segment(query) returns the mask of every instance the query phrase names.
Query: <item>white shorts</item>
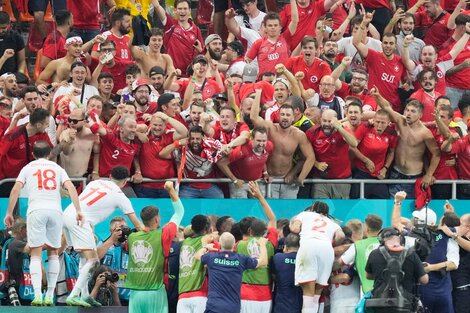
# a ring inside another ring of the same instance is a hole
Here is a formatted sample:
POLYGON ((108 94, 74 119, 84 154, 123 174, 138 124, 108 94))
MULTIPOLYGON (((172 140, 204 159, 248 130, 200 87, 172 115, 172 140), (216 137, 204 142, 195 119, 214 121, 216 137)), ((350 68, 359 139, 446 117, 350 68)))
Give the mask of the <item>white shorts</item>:
POLYGON ((295 284, 297 285, 312 282, 320 285, 327 286, 329 277, 331 273, 334 260, 334 251, 331 242, 323 240, 309 238, 300 240, 300 246, 297 254, 295 268, 295 284))
POLYGON ((32 248, 41 247, 46 245, 52 248, 60 248, 63 223, 62 212, 54 210, 35 210, 27 214, 27 231, 28 245, 32 248))
POLYGON ((272 304, 272 300, 264 301, 243 300, 241 300, 241 308, 240 313, 250 313, 254 312, 259 313, 269 313, 271 312, 272 304))
POLYGON ((204 297, 200 296, 202 297, 197 297, 183 298, 178 300, 177 307, 177 313, 204 313, 205 309, 206 309, 207 297, 204 297))
POLYGON ((74 247, 74 249, 78 251, 83 250, 89 250, 96 249, 96 244, 93 232, 91 227, 89 223, 87 222, 82 226, 77 225, 77 221, 75 216, 70 216, 64 213, 64 234, 66 238, 68 244, 74 247))

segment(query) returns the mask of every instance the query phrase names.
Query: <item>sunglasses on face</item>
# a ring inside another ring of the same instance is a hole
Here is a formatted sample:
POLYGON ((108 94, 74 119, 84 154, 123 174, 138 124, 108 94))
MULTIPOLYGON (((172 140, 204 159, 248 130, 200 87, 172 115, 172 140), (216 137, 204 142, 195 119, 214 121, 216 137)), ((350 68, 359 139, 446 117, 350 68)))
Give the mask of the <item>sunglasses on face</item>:
POLYGON ((77 124, 82 121, 84 121, 84 119, 76 119, 68 118, 67 121, 68 119, 68 123, 73 124, 77 124))

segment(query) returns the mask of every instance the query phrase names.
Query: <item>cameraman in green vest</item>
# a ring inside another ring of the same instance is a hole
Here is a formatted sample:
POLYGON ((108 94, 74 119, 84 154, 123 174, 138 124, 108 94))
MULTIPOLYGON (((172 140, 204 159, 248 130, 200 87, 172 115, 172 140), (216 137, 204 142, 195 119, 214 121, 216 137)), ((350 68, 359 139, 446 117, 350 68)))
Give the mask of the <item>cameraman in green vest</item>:
POLYGON ((366 293, 373 289, 374 281, 366 278, 365 268, 370 252, 379 246, 378 234, 382 228, 383 221, 378 215, 370 214, 366 217, 365 224, 365 232, 366 238, 361 240, 357 241, 346 250, 339 259, 339 263, 335 263, 334 269, 337 269, 344 265, 351 266, 355 264, 356 270, 360 279, 363 292, 366 293))
POLYGON ((126 280, 125 287, 131 289, 129 301, 129 313, 168 313, 168 303, 165 285, 168 281, 167 273, 168 259, 172 240, 176 236, 179 226, 184 214, 184 208, 173 186, 173 182, 167 181, 164 186, 165 190, 169 193, 172 203, 175 212, 168 223, 160 230, 160 220, 159 209, 154 206, 147 206, 142 209, 140 216, 145 227, 143 231, 136 232, 129 235, 128 240, 129 259, 128 264, 128 272, 126 280))

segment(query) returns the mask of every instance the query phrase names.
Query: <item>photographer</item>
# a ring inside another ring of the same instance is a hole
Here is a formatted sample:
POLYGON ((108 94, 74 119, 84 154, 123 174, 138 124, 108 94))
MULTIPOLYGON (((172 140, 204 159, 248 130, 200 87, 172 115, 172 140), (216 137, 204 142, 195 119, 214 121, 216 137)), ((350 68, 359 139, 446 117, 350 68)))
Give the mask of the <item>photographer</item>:
POLYGON ((113 272, 108 266, 100 265, 95 270, 90 281, 89 289, 91 289, 90 296, 100 303, 104 306, 122 306, 119 298, 117 283, 119 278, 118 274, 113 272))
POLYGON ((102 242, 102 244, 97 247, 98 256, 101 264, 111 268, 111 270, 119 274, 119 280, 117 284, 119 297, 123 305, 128 305, 130 290, 122 287, 126 279, 128 262, 128 254, 124 253, 121 247, 122 244, 127 238, 123 235, 122 228, 129 229, 124 218, 120 216, 116 216, 110 222, 110 230, 111 234, 106 241, 102 242))
POLYGON ((417 288, 418 282, 423 285, 428 283, 429 278, 425 271, 422 263, 417 254, 412 250, 407 249, 402 246, 400 232, 397 228, 390 227, 382 230, 379 234, 379 239, 381 246, 370 253, 366 266, 366 277, 369 279, 374 279, 374 287, 372 291, 373 299, 382 299, 385 293, 387 298, 390 297, 384 290, 389 292, 393 287, 396 292, 399 304, 401 301, 400 296, 404 296, 411 307, 407 308, 391 307, 383 307, 379 309, 375 308, 375 313, 385 312, 389 313, 400 312, 415 312, 416 308, 418 291, 417 288), (405 257, 401 265, 401 273, 403 274, 398 281, 392 281, 393 275, 392 269, 388 266, 391 258, 397 259, 405 257), (388 254, 387 258, 384 256, 388 254))

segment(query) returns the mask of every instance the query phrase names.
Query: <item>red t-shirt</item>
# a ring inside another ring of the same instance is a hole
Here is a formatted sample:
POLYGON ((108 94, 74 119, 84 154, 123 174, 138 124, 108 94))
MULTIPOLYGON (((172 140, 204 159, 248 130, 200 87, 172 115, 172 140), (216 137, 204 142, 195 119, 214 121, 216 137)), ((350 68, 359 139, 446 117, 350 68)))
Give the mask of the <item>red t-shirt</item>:
POLYGON ((313 88, 315 92, 319 92, 319 85, 320 81, 323 76, 331 74, 331 69, 329 65, 324 61, 318 58, 315 58, 311 66, 308 66, 305 62, 303 56, 296 56, 288 59, 285 64, 286 68, 292 73, 303 72, 305 76, 302 82, 304 89, 313 88))
MULTIPOLYGON (((299 15, 299 19, 296 31, 289 42, 291 50, 295 49, 305 36, 315 36, 316 23, 321 16, 326 14, 324 0, 320 0, 316 1, 311 0, 310 5, 306 8, 301 8, 297 5, 299 15)), ((290 4, 287 4, 280 13, 280 16, 282 21, 281 26, 285 31, 288 27, 288 26, 292 19, 291 7, 290 4)))
POLYGON ((259 67, 258 77, 261 77, 264 73, 269 72, 275 73, 275 65, 280 63, 285 64, 290 54, 290 49, 288 43, 291 36, 288 29, 283 33, 282 33, 276 42, 272 42, 267 38, 261 38, 255 41, 248 52, 247 51, 246 56, 252 60, 256 58, 258 59, 258 69, 259 67))
MULTIPOLYGON (((443 65, 448 63, 446 62, 452 59, 452 58, 449 53, 446 53, 446 54, 439 58, 434 69, 437 75, 438 79, 436 83, 435 90, 435 91, 440 93, 441 94, 446 94, 446 72, 445 65, 443 65), (443 69, 437 65, 441 64, 442 68, 443 69)), ((417 79, 413 81, 413 85, 416 91, 417 90, 422 89, 421 85, 417 79)), ((424 69, 426 67, 422 64, 420 62, 417 66, 416 72, 418 73, 424 69)))
POLYGON ((434 121, 434 117, 433 114, 435 110, 435 101, 441 94, 437 92, 435 92, 435 96, 433 97, 427 93, 422 89, 421 89, 411 94, 410 98, 416 99, 422 103, 424 107, 423 113, 421 119, 421 121, 426 122, 430 122, 434 121))
MULTIPOLYGON (((131 61, 131 54, 130 50, 128 46, 128 43, 130 39, 128 35, 125 35, 121 37, 119 37, 114 34, 110 31, 106 31, 100 35, 106 36, 106 40, 109 41, 114 41, 116 45, 116 58, 118 58, 122 60, 131 61)), ((99 43, 98 43, 93 46, 92 51, 97 51, 99 43)))
MULTIPOLYGON (((163 159, 159 157, 160 150, 173 143, 173 133, 165 133, 160 137, 156 137, 150 134, 148 142, 142 144, 139 159, 141 167, 142 176, 145 177, 155 179, 163 179, 175 177, 175 171, 173 161, 168 159, 163 159)), ((165 183, 142 183, 142 186, 148 188, 155 188, 162 189, 164 184, 165 183)))
POLYGON ((255 93, 255 89, 262 89, 260 103, 263 104, 273 101, 274 89, 273 85, 268 82, 264 81, 258 81, 260 82, 252 83, 248 82, 240 84, 239 83, 234 86, 234 91, 236 103, 239 108, 242 100, 246 98, 249 94, 255 93))
MULTIPOLYGON (((320 125, 309 128, 306 133, 308 139, 312 145, 316 158, 317 162, 326 162, 328 166, 327 170, 321 174, 321 172, 314 168, 314 175, 318 177, 319 176, 326 178, 333 179, 347 178, 351 176, 351 163, 349 157, 349 145, 338 131, 334 131, 330 136, 326 136, 322 130, 320 125)), ((346 131, 351 132, 348 128, 344 128, 346 131)))
POLYGON ((458 175, 460 179, 469 180, 470 178, 470 150, 469 135, 466 136, 456 141, 452 144, 451 154, 457 154, 457 169, 458 175))
POLYGON ((101 17, 100 10, 101 12, 100 3, 102 1, 76 0, 71 1, 67 1, 67 9, 71 12, 73 16, 74 26, 75 29, 94 30, 98 30, 101 28, 100 21, 101 17))
POLYGON ((134 157, 139 153, 141 146, 140 142, 136 141, 133 141, 129 144, 124 143, 119 137, 119 135, 114 133, 110 130, 107 130, 107 134, 101 137, 101 149, 99 161, 99 171, 100 177, 108 177, 113 167, 120 165, 124 166, 130 170, 131 168, 134 157))
POLYGON ((149 102, 148 105, 147 109, 143 112, 136 110, 136 120, 138 123, 143 122, 145 123, 145 119, 144 121, 143 116, 145 114, 152 114, 156 113, 158 108, 158 104, 154 102, 149 102))
MULTIPOLYGON (((456 154, 449 152, 441 151, 441 155, 439 163, 433 175, 437 179, 458 179, 457 169, 456 166, 450 166, 446 165, 446 162, 456 158, 456 154)), ((429 127, 433 135, 436 140, 438 147, 441 147, 443 143, 446 139, 443 135, 438 133, 438 129, 434 126, 435 127, 429 127)), ((452 128, 449 130, 454 133, 458 133, 452 128)), ((429 157, 430 155, 429 150, 427 152, 429 157)))
POLYGON ((29 156, 27 156, 26 125, 22 125, 14 128, 7 134, 2 137, 0 141, 0 179, 7 178, 16 178, 23 167, 33 160, 34 160, 33 151, 34 142, 41 140, 47 141, 52 148, 53 146, 47 133, 41 133, 28 137, 29 147, 29 156))
POLYGON ((247 124, 242 122, 237 123, 234 130, 233 130, 229 132, 228 133, 223 131, 221 127, 219 122, 218 121, 214 127, 213 125, 214 135, 211 137, 219 141, 223 144, 227 144, 229 143, 236 138, 244 131, 250 132, 250 130, 247 124))
MULTIPOLYGON (((465 68, 454 74, 446 76, 447 87, 462 89, 470 89, 470 68, 465 68)), ((462 51, 456 58, 454 61, 454 65, 456 66, 460 64, 470 57, 470 42, 467 42, 466 46, 462 51)), ((456 42, 451 37, 449 40, 450 44, 445 51, 446 52, 450 51, 456 42)))
POLYGON ((371 49, 368 49, 368 55, 366 60, 367 64, 367 68, 369 75, 369 90, 376 85, 382 96, 390 102, 395 111, 399 112, 401 108, 401 102, 398 94, 398 90, 402 76, 406 74, 405 69, 400 57, 394 54, 392 60, 386 59, 382 52, 377 52, 371 49))
MULTIPOLYGON (((215 79, 209 78, 206 79, 206 85, 205 83, 204 88, 202 91, 203 100, 210 99, 213 95, 221 92, 220 88, 218 84, 215 79)), ((180 94, 181 98, 183 98, 187 87, 189 83, 189 79, 187 78, 178 79, 176 83, 181 87, 177 90, 180 94)), ((196 90, 200 90, 202 86, 203 85, 196 85, 195 83, 195 88, 196 90)))
POLYGON ((372 9, 379 8, 385 8, 390 9, 389 1, 385 0, 358 0, 357 3, 358 5, 362 4, 364 7, 369 8, 374 8, 372 9))
POLYGON ((446 40, 452 36, 453 30, 448 29, 447 25, 450 14, 446 12, 446 14, 441 18, 435 24, 430 27, 434 19, 429 17, 429 15, 424 11, 420 11, 415 14, 416 20, 415 28, 422 28, 426 30, 423 41, 428 45, 433 45, 438 51, 442 48, 441 46, 446 40))
POLYGON ((377 109, 377 105, 375 100, 376 99, 371 96, 370 96, 366 93, 356 94, 352 93, 352 92, 349 85, 344 82, 342 82, 342 87, 337 92, 336 90, 336 95, 344 99, 348 96, 353 96, 359 98, 362 102, 363 106, 363 110, 369 110, 376 111, 377 109))
POLYGON ((231 152, 229 156, 230 162, 230 168, 235 177, 239 178, 245 181, 254 181, 262 178, 263 170, 268 158, 273 150, 273 145, 271 141, 268 141, 263 154, 258 155, 253 152, 253 143, 250 139, 250 141, 242 146, 238 146, 231 152))
POLYGON ((354 159, 354 163, 357 168, 362 171, 376 177, 379 175, 379 171, 384 167, 388 149, 395 149, 398 141, 397 133, 393 129, 389 127, 380 135, 378 135, 374 127, 368 123, 363 123, 356 129, 355 134, 356 137, 360 142, 358 146, 359 151, 367 157, 374 163, 376 172, 372 173, 368 170, 364 163, 357 158, 354 159))
POLYGON ((48 35, 45 40, 42 48, 43 52, 42 52, 44 56, 45 56, 52 60, 58 59, 66 56, 67 51, 65 47, 66 40, 58 30, 56 30, 48 35))
POLYGON ((201 31, 191 20, 190 23, 191 26, 187 29, 182 28, 177 21, 167 14, 167 21, 164 27, 165 34, 164 39, 164 45, 172 59, 175 67, 181 70, 183 76, 187 76, 187 68, 191 63, 194 58, 198 54, 197 50, 192 47, 198 39, 203 47, 204 41, 202 37, 201 31))
MULTIPOLYGON (((197 154, 190 149, 189 146, 186 146, 186 162, 184 168, 184 177, 189 178, 196 179, 215 178, 215 165, 209 161, 205 151, 201 151, 201 153, 197 154)), ((188 183, 191 187, 199 189, 208 189, 213 185, 210 183, 201 182, 199 183, 188 183)), ((176 154, 177 163, 181 163, 181 153, 182 149, 177 149, 174 153, 174 157, 176 154)))
POLYGON ((1 139, 5 132, 8 128, 11 122, 11 120, 5 117, 0 115, 0 137, 1 139))

